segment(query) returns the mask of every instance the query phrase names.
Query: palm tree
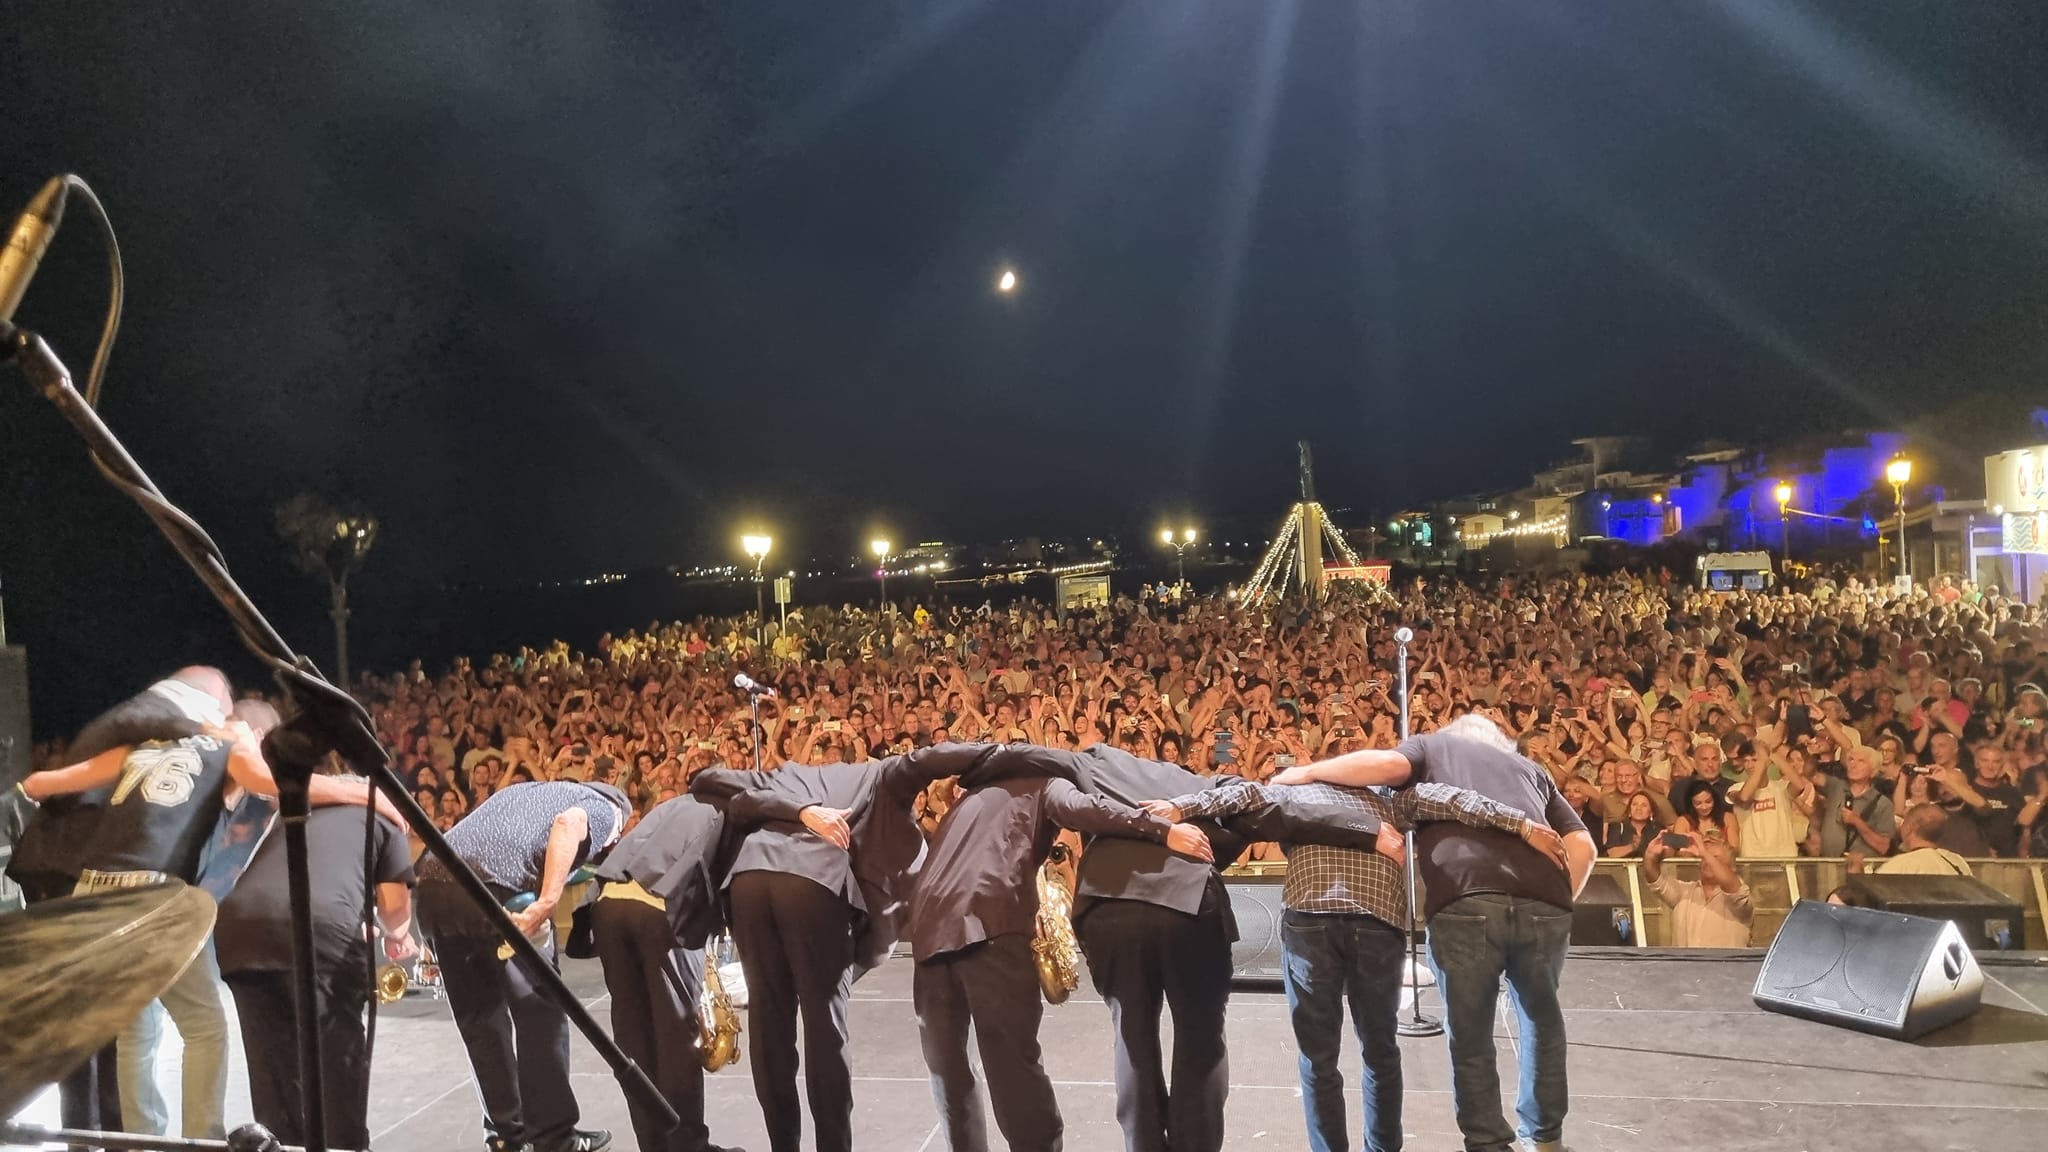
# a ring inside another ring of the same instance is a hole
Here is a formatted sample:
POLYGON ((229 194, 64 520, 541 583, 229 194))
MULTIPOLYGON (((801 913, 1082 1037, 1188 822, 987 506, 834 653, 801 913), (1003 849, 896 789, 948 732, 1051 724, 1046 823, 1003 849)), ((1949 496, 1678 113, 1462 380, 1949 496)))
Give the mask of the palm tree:
POLYGON ((309 574, 328 579, 331 599, 330 615, 335 629, 336 682, 347 690, 350 682, 347 641, 347 580, 362 564, 377 538, 378 522, 374 515, 346 509, 318 495, 300 492, 275 508, 275 526, 280 537, 292 548, 295 563, 309 574))

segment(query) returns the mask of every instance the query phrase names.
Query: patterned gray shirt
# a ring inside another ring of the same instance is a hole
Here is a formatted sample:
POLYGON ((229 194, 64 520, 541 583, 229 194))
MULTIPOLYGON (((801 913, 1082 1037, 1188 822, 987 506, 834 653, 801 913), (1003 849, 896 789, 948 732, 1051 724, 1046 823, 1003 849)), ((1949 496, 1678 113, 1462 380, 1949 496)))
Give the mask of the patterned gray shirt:
MULTIPOLYGON (((1404 831, 1418 822, 1445 820, 1521 834, 1525 815, 1471 791, 1440 784, 1421 784, 1392 793, 1327 784, 1275 785, 1246 782, 1211 789, 1174 800, 1183 820, 1257 812, 1274 804, 1283 788, 1309 802, 1359 808, 1404 831)), ((1282 895, 1286 909, 1310 913, 1363 914, 1405 930, 1408 904, 1404 869, 1384 855, 1345 848, 1283 844, 1289 862, 1282 895)))

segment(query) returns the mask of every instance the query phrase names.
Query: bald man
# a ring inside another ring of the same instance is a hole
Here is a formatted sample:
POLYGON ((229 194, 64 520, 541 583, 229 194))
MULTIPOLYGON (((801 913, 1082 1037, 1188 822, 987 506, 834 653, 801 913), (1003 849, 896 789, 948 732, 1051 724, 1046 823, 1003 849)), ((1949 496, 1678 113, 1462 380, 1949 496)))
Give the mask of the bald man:
MULTIPOLYGON (((198 883, 205 850, 220 826, 231 787, 273 797, 277 787, 260 749, 259 729, 227 715, 235 707, 226 678, 213 668, 184 669, 94 723, 81 738, 103 729, 93 742, 125 740, 67 767, 31 774, 19 784, 23 796, 38 803, 56 796, 102 791, 105 798, 77 861, 77 894, 145 886, 171 880, 198 883), (198 731, 179 737, 158 734, 192 725, 198 731)), ((183 1039, 183 1134, 188 1138, 223 1139, 228 1037, 223 993, 210 944, 159 998, 183 1039)), ((119 1043, 122 1127, 131 1133, 166 1135, 169 1118, 153 1079, 154 1008, 132 1021, 119 1043)), ((366 803, 370 788, 317 777, 312 792, 313 803, 366 803)), ((248 714, 260 724, 274 724, 275 712, 261 705, 248 714)))

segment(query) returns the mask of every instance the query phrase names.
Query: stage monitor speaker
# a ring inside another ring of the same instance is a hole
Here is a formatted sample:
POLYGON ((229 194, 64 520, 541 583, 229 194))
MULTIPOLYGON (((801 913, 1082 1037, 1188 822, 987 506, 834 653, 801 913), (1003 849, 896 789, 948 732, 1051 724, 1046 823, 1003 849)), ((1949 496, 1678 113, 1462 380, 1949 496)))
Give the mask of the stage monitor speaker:
POLYGON ((25 648, 0 646, 0 788, 10 788, 29 772, 32 753, 27 672, 25 648))
POLYGON ((1575 903, 1570 943, 1574 946, 1629 946, 1636 943, 1636 927, 1633 922, 1632 904, 1627 892, 1613 875, 1596 870, 1589 878, 1586 887, 1575 903))
POLYGON ((1974 1013, 1981 1002, 1983 976, 1959 929, 1951 922, 1880 910, 1801 900, 1785 920, 1766 957, 1753 992, 1754 1001, 1764 1009, 1900 1039, 1912 1039, 1974 1013))
POLYGON ((1238 939, 1232 944, 1232 982, 1238 984, 1272 985, 1281 981, 1285 972, 1281 950, 1282 898, 1284 871, 1269 875, 1236 875, 1226 878, 1225 884, 1238 930, 1238 939))
POLYGON ((1973 877, 1960 875, 1866 874, 1849 877, 1844 887, 1848 903, 1933 919, 1954 921, 1972 950, 1993 951, 2021 948, 2025 910, 2019 902, 1973 877))

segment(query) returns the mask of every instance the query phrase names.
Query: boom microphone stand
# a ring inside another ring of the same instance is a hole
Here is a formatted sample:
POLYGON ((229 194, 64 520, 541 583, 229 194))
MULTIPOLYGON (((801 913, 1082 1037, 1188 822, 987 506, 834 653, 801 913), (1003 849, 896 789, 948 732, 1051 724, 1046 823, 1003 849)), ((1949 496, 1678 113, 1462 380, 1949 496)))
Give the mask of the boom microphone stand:
MULTIPOLYGON (((230 616, 243 643, 267 664, 295 706, 295 718, 266 736, 263 750, 277 780, 286 841, 293 923, 299 1053, 309 1152, 326 1152, 311 934, 305 828, 308 786, 314 768, 330 749, 362 769, 395 806, 413 831, 498 930, 531 980, 581 1031, 616 1074, 623 1089, 641 1106, 672 1124, 679 1119, 646 1075, 600 1027, 480 879, 456 854, 394 774, 363 705, 325 679, 310 660, 295 654, 234 581, 216 545, 197 523, 167 500, 72 383, 68 370, 40 337, 0 319, 0 361, 16 360, 27 378, 81 434, 97 464, 110 481, 139 504, 230 616)), ((186 1150, 198 1146, 184 1141, 157 1141, 149 1147, 186 1150)), ((116 1146, 96 1135, 89 1144, 116 1146)))
MULTIPOLYGON (((1444 1030, 1440 1021, 1423 1013, 1420 1007, 1419 994, 1420 989, 1418 952, 1419 934, 1419 912, 1415 836, 1411 829, 1405 833, 1405 877, 1408 894, 1409 920, 1407 928, 1409 950, 1408 969, 1411 1016, 1397 1022, 1397 1033, 1402 1036, 1423 1037, 1441 1034, 1444 1030)), ((1410 736, 1411 719, 1408 663, 1408 646, 1413 638, 1412 630, 1404 626, 1396 630, 1398 684, 1400 695, 1400 735, 1404 743, 1410 736)))

